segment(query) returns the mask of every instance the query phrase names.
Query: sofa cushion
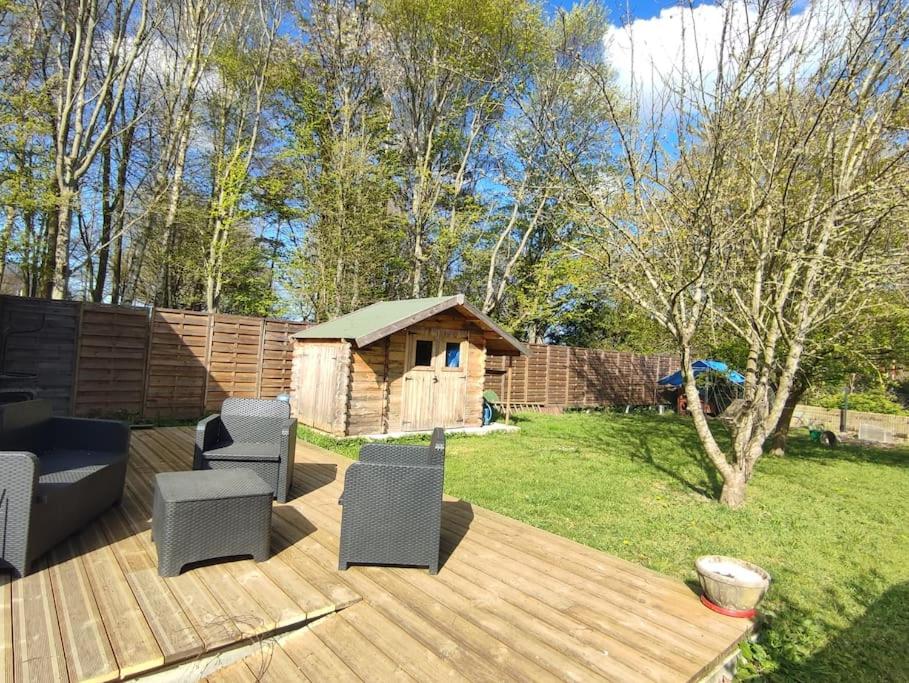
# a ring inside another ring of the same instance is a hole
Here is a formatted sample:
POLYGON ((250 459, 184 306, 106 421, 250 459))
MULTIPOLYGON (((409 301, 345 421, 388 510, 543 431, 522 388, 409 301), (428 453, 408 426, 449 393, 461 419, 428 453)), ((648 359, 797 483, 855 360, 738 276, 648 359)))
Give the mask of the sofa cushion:
POLYGON ((276 462, 280 460, 279 444, 275 443, 261 442, 233 442, 229 444, 220 444, 215 448, 209 449, 204 452, 204 457, 211 460, 242 460, 271 461, 276 462))
POLYGON ((123 456, 117 453, 89 450, 61 449, 52 449, 41 454, 39 458, 40 473, 38 483, 39 488, 73 484, 110 465, 122 460, 123 456))

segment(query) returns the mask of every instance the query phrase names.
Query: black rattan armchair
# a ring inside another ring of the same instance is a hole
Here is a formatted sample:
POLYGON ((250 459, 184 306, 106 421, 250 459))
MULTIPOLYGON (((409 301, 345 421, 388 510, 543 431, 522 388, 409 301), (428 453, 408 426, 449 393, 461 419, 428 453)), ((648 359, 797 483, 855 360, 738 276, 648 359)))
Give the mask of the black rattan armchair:
POLYGON ((293 479, 293 473, 297 420, 290 417, 290 407, 288 403, 275 400, 244 398, 228 398, 223 402, 221 413, 210 416, 198 423, 197 429, 193 470, 240 468, 252 469, 270 486, 279 502, 287 502, 293 479))
POLYGON ((339 568, 343 570, 351 563, 409 565, 428 566, 431 574, 438 573, 442 502, 444 475, 445 437, 442 428, 435 428, 429 447, 385 444, 367 444, 361 448, 359 461, 347 469, 342 498, 339 502, 343 505, 340 546, 339 568))

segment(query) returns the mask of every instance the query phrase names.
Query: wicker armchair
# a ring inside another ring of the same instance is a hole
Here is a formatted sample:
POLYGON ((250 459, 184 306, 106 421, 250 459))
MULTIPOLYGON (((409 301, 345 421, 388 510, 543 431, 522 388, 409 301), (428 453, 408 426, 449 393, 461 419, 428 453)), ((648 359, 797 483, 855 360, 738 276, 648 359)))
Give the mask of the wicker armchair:
POLYGON ((288 403, 274 400, 243 398, 228 398, 223 402, 221 413, 209 416, 197 424, 193 470, 241 468, 251 469, 270 486, 279 502, 287 502, 293 479, 293 474, 297 420, 290 417, 290 407, 288 403))
POLYGON ((344 571, 350 563, 409 565, 428 566, 431 574, 438 573, 444 471, 445 437, 442 428, 435 428, 429 447, 383 444, 367 444, 361 448, 359 461, 347 468, 343 494, 339 503, 343 505, 340 546, 339 568, 344 571))
POLYGON ((68 536, 82 528, 122 498, 129 454, 130 429, 126 423, 106 420, 94 420, 51 416, 51 402, 44 400, 33 400, 0 406, 0 566, 10 566, 20 577, 26 575, 32 562, 68 536))

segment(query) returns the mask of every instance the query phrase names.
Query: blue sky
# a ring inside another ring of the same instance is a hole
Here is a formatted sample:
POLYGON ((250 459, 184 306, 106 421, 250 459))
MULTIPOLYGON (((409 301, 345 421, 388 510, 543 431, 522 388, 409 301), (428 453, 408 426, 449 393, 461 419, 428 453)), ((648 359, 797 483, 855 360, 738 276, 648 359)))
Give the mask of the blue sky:
MULTIPOLYGON (((674 6, 679 3, 669 0, 626 0, 606 0, 606 6, 609 11, 609 16, 611 23, 616 23, 629 11, 634 18, 650 18, 658 15, 661 9, 674 6)), ((547 5, 552 8, 562 7, 567 9, 575 4, 574 0, 548 0, 547 5)))

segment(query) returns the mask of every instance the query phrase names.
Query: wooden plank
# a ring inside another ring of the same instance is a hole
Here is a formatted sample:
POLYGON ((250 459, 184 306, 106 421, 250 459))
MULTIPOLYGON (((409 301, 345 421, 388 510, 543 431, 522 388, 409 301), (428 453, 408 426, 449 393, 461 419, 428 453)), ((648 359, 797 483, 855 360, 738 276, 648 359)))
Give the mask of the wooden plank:
POLYGON ((109 538, 113 539, 110 545, 121 566, 133 592, 160 647, 166 663, 178 661, 200 653, 204 650, 203 641, 196 632, 191 621, 173 595, 165 579, 159 576, 156 565, 139 543, 119 511, 115 509, 102 516, 101 522, 109 538))
POLYGON ((256 683, 258 679, 249 668, 246 664, 245 660, 241 660, 208 675, 202 680, 207 683, 256 683))
POLYGON ((310 630, 326 645, 359 677, 365 681, 388 681, 392 680, 409 681, 415 680, 402 669, 379 648, 367 640, 345 621, 339 618, 325 618, 314 622, 309 626, 310 630))
POLYGON ((14 678, 18 681, 65 681, 69 680, 50 577, 44 560, 34 563, 32 573, 15 581, 12 587, 12 598, 15 624, 13 629, 15 641, 14 646, 14 678))
POLYGON ((115 681, 120 675, 118 664, 114 655, 83 563, 71 541, 67 540, 56 547, 51 554, 50 574, 68 673, 72 681, 115 681))
MULTIPOLYGON (((305 677, 312 681, 330 681, 340 683, 356 683, 361 680, 324 642, 317 637, 309 626, 279 640, 282 649, 305 677)), ((325 619, 335 619, 336 615, 331 615, 325 619)))
POLYGON ((244 659, 244 663, 252 673, 255 679, 263 683, 292 683, 296 681, 306 681, 310 680, 298 667, 280 645, 272 640, 261 642, 257 650, 251 655, 244 659))
POLYGON ((13 620, 12 597, 12 580, 10 572, 1 572, 0 577, 0 683, 12 683, 14 674, 13 620))
POLYGON ((140 607, 107 541, 98 525, 91 525, 75 538, 76 548, 81 551, 84 564, 111 646, 119 667, 121 676, 126 677, 164 665, 164 657, 140 607))

